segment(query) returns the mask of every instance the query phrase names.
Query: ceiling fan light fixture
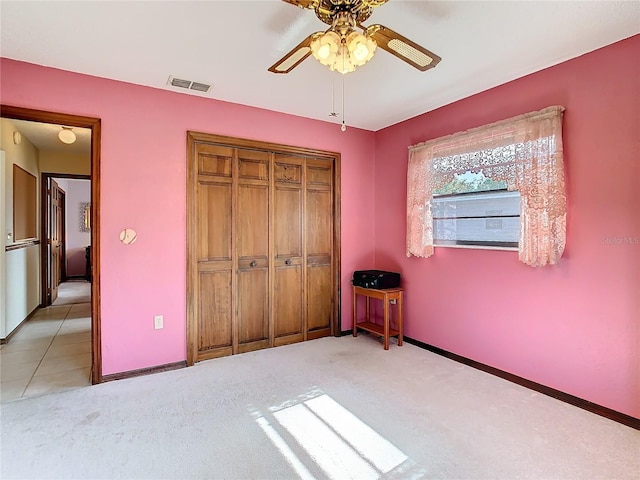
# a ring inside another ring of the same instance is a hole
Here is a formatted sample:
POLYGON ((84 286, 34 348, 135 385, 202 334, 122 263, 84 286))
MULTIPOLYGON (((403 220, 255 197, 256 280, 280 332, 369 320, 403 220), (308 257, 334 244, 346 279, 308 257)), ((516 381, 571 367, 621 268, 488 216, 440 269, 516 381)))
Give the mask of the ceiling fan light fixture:
POLYGON ((346 74, 355 71, 356 66, 352 63, 350 54, 348 49, 345 45, 341 45, 337 55, 334 62, 328 67, 333 71, 338 71, 339 73, 346 74))
POLYGON ((331 30, 326 33, 319 35, 311 41, 310 46, 312 54, 320 63, 327 66, 331 66, 334 62, 337 54, 341 45, 341 40, 339 35, 331 30))
POLYGON ((73 144, 76 140, 76 134, 73 132, 71 127, 65 127, 63 126, 61 131, 58 133, 58 137, 61 142, 67 144, 73 144))
POLYGON ((389 0, 283 0, 288 3, 306 9, 314 10, 318 19, 331 27, 325 32, 315 32, 308 36, 268 70, 274 73, 288 73, 311 54, 322 64, 335 71, 345 74, 351 72, 370 61, 378 47, 384 50, 417 69, 423 71, 433 68, 441 61, 440 57, 425 48, 383 25, 375 24, 367 27, 362 24, 371 16, 373 10, 385 4, 389 0), (289 62, 295 55, 297 60, 289 62), (282 67, 287 62, 287 69, 282 67))
POLYGON ((346 41, 349 52, 351 62, 356 66, 361 66, 368 62, 374 55, 377 45, 375 41, 369 37, 354 31, 348 35, 346 41))

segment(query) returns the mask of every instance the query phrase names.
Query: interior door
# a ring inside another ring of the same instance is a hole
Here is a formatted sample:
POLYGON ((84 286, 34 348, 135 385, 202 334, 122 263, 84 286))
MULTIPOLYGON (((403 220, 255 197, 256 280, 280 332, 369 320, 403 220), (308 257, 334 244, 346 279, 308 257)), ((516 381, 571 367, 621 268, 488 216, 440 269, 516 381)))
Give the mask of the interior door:
POLYGON ((305 173, 306 181, 306 200, 305 221, 306 243, 306 261, 307 273, 306 277, 307 297, 307 339, 312 339, 330 335, 334 309, 333 286, 332 278, 333 272, 332 260, 334 252, 333 247, 333 165, 331 161, 316 159, 306 161, 305 173))
POLYGON ((191 247, 196 260, 197 279, 194 291, 195 314, 196 320, 190 334, 190 353, 189 357, 191 362, 232 354, 232 324, 234 320, 233 276, 232 207, 233 202, 232 169, 234 158, 234 149, 215 145, 197 144, 195 150, 196 160, 195 183, 196 187, 195 198, 196 211, 195 216, 197 235, 191 247))
POLYGON ((56 300, 58 296, 58 287, 61 282, 62 263, 64 246, 64 192, 59 186, 55 180, 51 179, 50 198, 50 226, 49 233, 50 255, 50 303, 53 304, 56 300))
POLYGON ((304 158, 280 154, 276 154, 274 160, 273 222, 274 236, 274 282, 273 299, 274 345, 276 346, 304 340, 305 311, 304 307, 304 284, 305 266, 303 260, 303 176, 304 158))
POLYGON ((270 191, 269 187, 270 169, 270 153, 265 151, 245 150, 237 150, 238 159, 237 164, 238 174, 236 227, 237 267, 237 321, 235 325, 234 339, 236 343, 233 353, 241 353, 271 346, 270 337, 270 310, 269 281, 270 256, 269 231, 270 191))

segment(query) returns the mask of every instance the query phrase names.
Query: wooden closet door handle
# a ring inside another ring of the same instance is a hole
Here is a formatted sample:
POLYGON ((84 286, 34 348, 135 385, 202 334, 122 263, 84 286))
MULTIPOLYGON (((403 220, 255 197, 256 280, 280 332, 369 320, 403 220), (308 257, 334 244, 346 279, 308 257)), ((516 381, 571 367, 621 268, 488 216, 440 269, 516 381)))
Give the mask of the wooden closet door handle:
POLYGON ((285 262, 286 265, 291 265, 291 259, 287 259, 285 262))
POLYGON ((257 266, 257 262, 255 260, 251 262, 250 265, 251 267, 255 267, 257 266))

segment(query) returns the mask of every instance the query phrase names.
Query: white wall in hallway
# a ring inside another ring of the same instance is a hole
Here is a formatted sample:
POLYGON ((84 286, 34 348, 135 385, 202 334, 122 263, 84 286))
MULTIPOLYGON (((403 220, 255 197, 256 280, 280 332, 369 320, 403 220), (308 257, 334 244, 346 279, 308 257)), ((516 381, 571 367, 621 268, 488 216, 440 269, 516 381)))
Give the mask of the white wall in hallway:
POLYGON ((20 144, 14 143, 13 132, 18 130, 10 119, 2 118, 0 122, 0 148, 4 153, 0 197, 2 201, 0 207, 2 211, 0 231, 4 268, 4 282, 0 281, 3 294, 0 294, 1 308, 5 317, 0 322, 0 338, 5 338, 40 304, 40 244, 6 252, 5 247, 14 243, 13 238, 13 164, 17 165, 37 178, 36 218, 37 224, 36 236, 40 239, 40 182, 39 153, 36 147, 23 135, 20 144))
MULTIPOLYGON (((6 310, 6 267, 5 260, 6 254, 5 250, 6 240, 6 236, 4 230, 0 230, 0 235, 0 338, 5 338, 6 322, 5 324, 6 310)), ((0 204, 0 226, 5 226, 5 202, 4 198, 5 192, 5 154, 4 150, 0 150, 0 200, 2 200, 2 204, 0 204)))

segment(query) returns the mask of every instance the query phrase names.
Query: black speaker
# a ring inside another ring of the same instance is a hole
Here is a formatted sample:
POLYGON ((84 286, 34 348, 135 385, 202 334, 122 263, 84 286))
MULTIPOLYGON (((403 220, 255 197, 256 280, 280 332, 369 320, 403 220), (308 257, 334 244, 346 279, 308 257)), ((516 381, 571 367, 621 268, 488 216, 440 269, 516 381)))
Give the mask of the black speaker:
POLYGON ((399 273, 379 270, 365 270, 354 272, 352 281, 353 285, 365 288, 380 289, 385 289, 396 288, 400 286, 400 280, 401 278, 399 273))

